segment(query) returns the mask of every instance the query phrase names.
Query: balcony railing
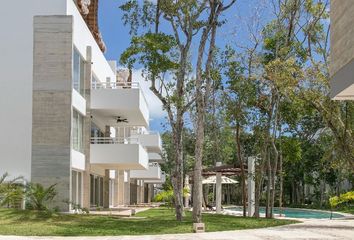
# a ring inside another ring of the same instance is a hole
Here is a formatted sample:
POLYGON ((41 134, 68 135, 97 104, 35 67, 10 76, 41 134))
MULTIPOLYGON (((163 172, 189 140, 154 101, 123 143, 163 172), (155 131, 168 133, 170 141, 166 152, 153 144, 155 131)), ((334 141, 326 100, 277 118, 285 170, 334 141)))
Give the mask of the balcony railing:
POLYGON ((140 87, 140 86, 139 82, 93 82, 92 85, 92 89, 131 89, 131 88, 135 89, 139 89, 140 87))
POLYGON ((125 138, 121 138, 101 137, 94 137, 92 138, 91 139, 91 144, 139 144, 139 139, 134 137, 125 138))
POLYGON ((127 135, 159 135, 161 134, 157 131, 154 131, 148 130, 144 127, 116 127, 117 131, 123 133, 127 135))

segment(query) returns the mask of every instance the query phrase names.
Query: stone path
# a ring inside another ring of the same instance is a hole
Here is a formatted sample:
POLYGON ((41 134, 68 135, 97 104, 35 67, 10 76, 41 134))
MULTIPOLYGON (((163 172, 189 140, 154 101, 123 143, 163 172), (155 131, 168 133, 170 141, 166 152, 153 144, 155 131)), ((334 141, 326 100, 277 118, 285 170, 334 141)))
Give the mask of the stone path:
POLYGON ((354 240, 354 219, 348 220, 306 220, 302 223, 285 226, 261 229, 243 230, 237 231, 219 232, 195 234, 178 234, 166 235, 144 236, 130 236, 108 237, 69 237, 65 238, 61 237, 27 237, 5 236, 0 236, 0 240, 40 240, 45 239, 56 240, 60 239, 71 240, 287 240, 298 239, 305 240, 303 239, 314 240, 354 240))

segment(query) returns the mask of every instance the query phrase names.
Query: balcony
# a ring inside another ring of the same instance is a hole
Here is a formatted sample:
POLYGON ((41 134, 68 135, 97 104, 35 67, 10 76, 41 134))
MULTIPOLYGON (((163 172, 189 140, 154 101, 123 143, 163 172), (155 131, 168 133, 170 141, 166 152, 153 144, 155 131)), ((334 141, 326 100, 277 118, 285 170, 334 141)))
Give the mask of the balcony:
POLYGON ((165 172, 161 172, 161 178, 158 180, 144 180, 144 183, 151 184, 164 184, 166 181, 166 176, 165 172))
POLYGON ((161 169, 158 163, 150 163, 149 166, 150 167, 146 170, 132 170, 130 173, 130 178, 144 180, 161 180, 162 175, 161 174, 161 169))
POLYGON ((148 153, 149 161, 150 162, 164 163, 164 159, 162 157, 159 153, 150 152, 148 153))
POLYGON ((92 115, 99 121, 111 126, 117 125, 118 122, 122 126, 149 126, 149 112, 147 103, 143 93, 138 83, 131 83, 127 82, 123 83, 113 82, 109 82, 105 83, 92 83, 91 100, 92 115), (118 117, 123 120, 126 119, 126 121, 117 122, 118 117))
POLYGON ((138 138, 140 143, 149 151, 147 152, 156 153, 162 153, 162 141, 159 133, 157 132, 150 132, 152 131, 133 136, 138 138))
POLYGON ((144 170, 148 169, 149 165, 149 159, 148 154, 146 150, 139 142, 138 138, 91 138, 90 155, 90 160, 91 164, 107 169, 126 170, 144 170))

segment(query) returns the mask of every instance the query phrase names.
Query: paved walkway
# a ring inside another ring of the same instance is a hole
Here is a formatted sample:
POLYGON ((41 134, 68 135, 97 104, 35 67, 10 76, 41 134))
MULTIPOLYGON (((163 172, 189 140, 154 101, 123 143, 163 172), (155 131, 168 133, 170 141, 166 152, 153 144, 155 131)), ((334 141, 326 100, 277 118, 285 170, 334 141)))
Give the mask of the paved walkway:
POLYGON ((110 237, 70 237, 66 238, 60 237, 24 237, 0 236, 0 240, 38 240, 47 239, 56 240, 60 239, 71 240, 288 240, 297 239, 320 240, 354 240, 354 220, 304 220, 303 223, 285 226, 261 229, 246 230, 196 234, 179 234, 167 235, 145 236, 132 236, 110 237))

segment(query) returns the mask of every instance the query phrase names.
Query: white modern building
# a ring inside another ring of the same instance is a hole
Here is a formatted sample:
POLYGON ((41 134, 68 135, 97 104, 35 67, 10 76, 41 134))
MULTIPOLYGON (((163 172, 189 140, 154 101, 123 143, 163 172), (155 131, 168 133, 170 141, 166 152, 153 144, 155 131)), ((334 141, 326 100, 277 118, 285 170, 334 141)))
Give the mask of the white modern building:
POLYGON ((79 204, 83 207, 115 207, 151 201, 154 184, 164 182, 164 174, 160 169, 162 147, 160 135, 149 131, 149 114, 148 105, 140 86, 131 79, 131 74, 117 69, 116 62, 106 60, 103 53, 105 47, 98 28, 98 0, 32 0, 20 1, 4 0, 0 9, 0 43, 0 69, 1 75, 0 102, 1 112, 0 123, 3 127, 3 136, 0 140, 0 173, 7 172, 14 176, 24 176, 28 181, 37 182, 47 186, 55 183, 58 194, 54 203, 64 211, 71 210, 71 203, 79 204))
POLYGON ((354 4, 353 0, 331 0, 331 9, 330 13, 331 27, 331 36, 330 41, 331 49, 330 58, 331 94, 331 98, 335 100, 354 100, 354 30, 353 26, 354 18, 354 4))

